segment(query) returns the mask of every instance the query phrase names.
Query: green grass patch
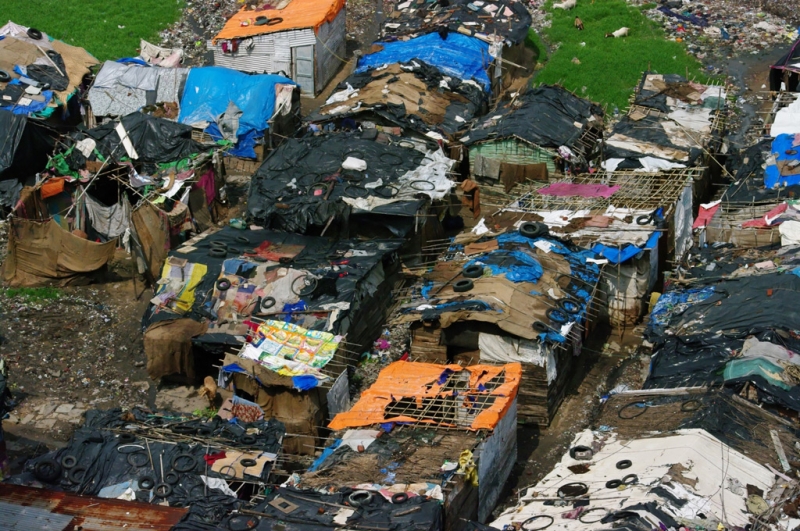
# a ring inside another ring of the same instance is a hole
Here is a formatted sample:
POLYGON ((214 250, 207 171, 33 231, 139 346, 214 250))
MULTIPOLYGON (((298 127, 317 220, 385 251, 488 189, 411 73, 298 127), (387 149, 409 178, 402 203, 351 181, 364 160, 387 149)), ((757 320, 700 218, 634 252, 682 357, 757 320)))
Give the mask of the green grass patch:
POLYGON ((137 55, 140 38, 158 44, 160 40, 158 33, 178 19, 184 4, 184 0, 0 0, 0 26, 10 19, 18 24, 37 28, 51 36, 73 45, 83 47, 101 61, 137 55))
POLYGON ((49 287, 41 287, 37 288, 11 288, 0 290, 5 297, 20 299, 29 302, 39 302, 58 299, 62 296, 62 292, 59 288, 49 287))
MULTIPOLYGON (((646 17, 638 8, 628 6, 624 0, 595 0, 594 5, 588 0, 578 0, 577 7, 569 11, 558 9, 552 13, 552 26, 544 31, 548 42, 559 47, 550 55, 547 63, 534 79, 536 83, 561 84, 579 95, 608 106, 610 112, 615 106, 622 110, 627 107, 629 97, 644 71, 649 69, 658 73, 686 75, 699 82, 708 82, 701 63, 688 54, 683 44, 668 40, 660 26, 646 17), (629 27, 629 36, 621 38, 605 38, 605 34, 623 27, 629 27), (583 21, 585 29, 581 31, 574 27, 575 15, 583 21), (573 64, 573 58, 577 58, 581 64, 573 64)), ((548 2, 547 9, 551 13, 552 2, 548 2)))
POLYGON ((535 53, 536 69, 538 69, 547 62, 547 48, 538 33, 532 29, 529 29, 525 41, 525 46, 531 49, 535 53))

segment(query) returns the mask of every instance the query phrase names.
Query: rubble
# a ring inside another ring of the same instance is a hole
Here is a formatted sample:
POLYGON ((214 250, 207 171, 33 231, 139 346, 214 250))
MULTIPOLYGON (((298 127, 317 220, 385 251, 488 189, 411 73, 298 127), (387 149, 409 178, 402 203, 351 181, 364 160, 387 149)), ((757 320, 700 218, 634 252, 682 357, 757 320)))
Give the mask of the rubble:
POLYGON ((202 66, 208 64, 207 43, 224 25, 228 18, 237 12, 241 6, 241 2, 234 0, 187 0, 180 20, 161 32, 161 46, 168 48, 182 48, 184 52, 183 66, 202 66))

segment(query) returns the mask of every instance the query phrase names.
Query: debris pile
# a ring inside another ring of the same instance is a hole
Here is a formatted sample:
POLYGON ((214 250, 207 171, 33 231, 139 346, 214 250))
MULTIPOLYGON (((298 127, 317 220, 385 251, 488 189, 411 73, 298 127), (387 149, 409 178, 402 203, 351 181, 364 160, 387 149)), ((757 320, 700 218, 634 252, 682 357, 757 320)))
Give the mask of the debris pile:
POLYGON ((187 0, 180 19, 174 24, 161 32, 161 45, 167 48, 181 48, 184 52, 183 66, 202 66, 208 63, 207 43, 224 25, 227 20, 241 8, 241 2, 234 0, 187 0))

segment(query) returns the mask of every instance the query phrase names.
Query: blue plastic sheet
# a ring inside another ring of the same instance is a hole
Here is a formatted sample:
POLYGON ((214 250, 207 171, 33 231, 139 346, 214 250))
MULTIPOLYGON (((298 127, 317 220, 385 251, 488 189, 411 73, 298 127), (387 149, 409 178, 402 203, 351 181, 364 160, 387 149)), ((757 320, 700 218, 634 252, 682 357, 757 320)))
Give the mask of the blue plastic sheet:
MULTIPOLYGON (((49 90, 45 90, 41 92, 41 96, 44 97, 44 101, 42 102, 32 100, 30 105, 8 104, 0 104, 1 109, 8 110, 14 114, 23 115, 29 115, 40 112, 46 109, 53 97, 53 92, 49 90)), ((19 80, 15 79, 8 83, 11 85, 17 85, 21 84, 19 80)))
POLYGON ((623 263, 632 258, 644 250, 655 248, 658 240, 661 236, 661 232, 655 230, 651 235, 646 243, 641 247, 637 247, 631 243, 620 249, 614 247, 610 247, 603 244, 598 243, 593 246, 591 250, 597 254, 609 260, 609 262, 614 264, 623 263))
MULTIPOLYGON (((261 137, 268 126, 267 121, 274 115, 275 106, 276 84, 296 84, 289 79, 282 76, 269 74, 251 75, 221 67, 192 68, 187 78, 183 95, 180 104, 181 108, 178 122, 186 124, 205 122, 214 123, 227 109, 229 102, 233 102, 242 112, 236 136, 241 139, 251 133, 261 137)), ((250 158, 256 157, 254 151, 250 158)))
POLYGON ((475 265, 481 265, 490 269, 493 275, 505 275, 506 279, 516 283, 519 282, 527 282, 536 283, 541 277, 543 273, 543 269, 537 260, 531 256, 521 251, 517 251, 495 250, 480 258, 469 261, 465 266, 465 268, 475 265), (504 262, 502 265, 496 262, 504 262))
POLYGON ((332 444, 324 449, 320 455, 320 456, 315 459, 311 466, 308 470, 308 472, 312 472, 316 471, 319 467, 329 456, 333 454, 335 450, 339 448, 342 442, 342 439, 335 439, 332 444))
POLYGON ((678 314, 694 304, 702 301, 710 297, 714 292, 714 286, 710 287, 671 291, 662 294, 659 298, 651 313, 651 324, 659 326, 666 326, 673 315, 678 314))
MULTIPOLYGON (((253 131, 249 131, 247 134, 237 136, 237 143, 225 152, 225 155, 252 159, 256 158, 255 148, 257 138, 263 137, 263 132, 253 131)), ((215 142, 224 138, 217 124, 212 123, 204 130, 215 142)))
POLYGON ((316 377, 311 375, 301 375, 297 376, 293 376, 292 379, 293 384, 293 388, 300 391, 306 391, 314 388, 318 386, 318 381, 316 377))
POLYGON ((491 58, 488 44, 479 39, 451 32, 444 40, 435 32, 406 41, 386 42, 376 43, 384 48, 379 52, 367 55, 360 59, 355 73, 360 73, 387 64, 408 62, 414 59, 423 61, 435 67, 445 74, 463 80, 473 80, 480 84, 488 92, 492 87, 487 71, 491 58))
MULTIPOLYGON (((771 151, 775 156, 775 161, 785 161, 800 160, 800 146, 793 146, 795 135, 787 134, 781 134, 773 140, 771 151)), ((777 164, 771 164, 766 167, 764 182, 765 187, 769 189, 781 186, 790 186, 800 184, 800 174, 781 176, 777 164)))

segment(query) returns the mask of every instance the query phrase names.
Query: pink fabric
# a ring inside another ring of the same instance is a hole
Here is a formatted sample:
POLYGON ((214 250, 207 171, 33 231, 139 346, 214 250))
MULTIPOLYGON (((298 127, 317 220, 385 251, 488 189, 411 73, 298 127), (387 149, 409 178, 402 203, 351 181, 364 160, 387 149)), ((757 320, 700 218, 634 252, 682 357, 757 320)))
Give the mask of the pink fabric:
POLYGON ((207 206, 211 206, 216 196, 215 183, 215 178, 213 169, 210 169, 201 176, 196 183, 195 186, 204 190, 207 202, 207 206))
POLYGON ((693 229, 695 229, 707 226, 709 221, 710 221, 719 208, 720 203, 717 204, 707 209, 701 206, 698 213, 698 216, 693 225, 693 229))
POLYGON ((786 203, 782 203, 768 212, 761 218, 744 222, 742 224, 742 228, 764 228, 779 224, 780 222, 775 223, 775 218, 786 211, 788 206, 786 203))
POLYGON ((607 198, 611 197, 614 193, 620 189, 620 185, 614 186, 609 186, 601 184, 585 184, 563 183, 555 183, 547 187, 539 189, 538 192, 543 195, 558 196, 600 197, 607 198))

